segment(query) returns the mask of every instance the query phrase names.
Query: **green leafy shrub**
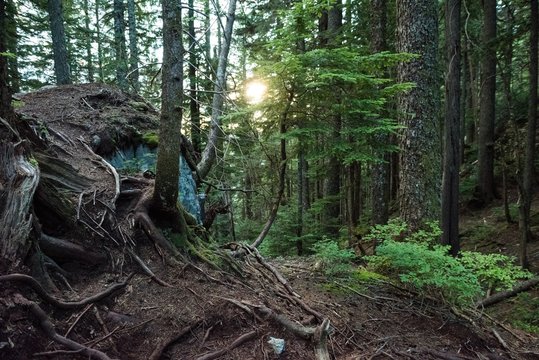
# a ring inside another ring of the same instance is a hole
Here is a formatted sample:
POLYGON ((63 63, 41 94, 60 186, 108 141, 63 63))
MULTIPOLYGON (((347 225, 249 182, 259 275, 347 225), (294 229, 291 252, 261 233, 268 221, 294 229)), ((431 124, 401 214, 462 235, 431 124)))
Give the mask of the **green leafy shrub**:
POLYGON ((448 247, 439 245, 431 246, 427 243, 407 242, 399 242, 392 240, 386 240, 377 247, 377 255, 369 257, 369 265, 374 269, 397 277, 404 283, 409 283, 422 290, 440 295, 450 303, 459 304, 465 304, 474 301, 483 293, 477 277, 460 263, 457 259, 448 255, 448 247))
POLYGON ((348 249, 341 249, 337 242, 325 238, 320 242, 316 243, 313 247, 315 252, 315 257, 321 265, 324 272, 327 276, 334 277, 346 275, 352 271, 352 262, 356 257, 355 253, 348 249))
POLYGON ((461 253, 461 257, 455 258, 449 255, 447 246, 437 245, 441 232, 436 223, 428 223, 425 230, 402 236, 408 233, 406 224, 398 220, 394 220, 387 225, 375 227, 367 238, 373 238, 381 241, 376 250, 376 255, 368 257, 369 267, 374 270, 397 278, 404 283, 409 283, 421 290, 439 295, 447 301, 454 304, 461 305, 469 304, 478 299, 486 290, 494 288, 498 290, 511 288, 517 280, 528 278, 532 275, 514 264, 512 258, 499 254, 485 254, 467 251, 461 253), (395 241, 400 238, 406 241, 395 241))
POLYGON ((537 315, 539 312, 539 296, 533 296, 529 293, 525 292, 517 295, 515 299, 509 315, 511 322, 514 326, 531 333, 539 334, 539 318, 537 315))
POLYGON ((515 258, 499 254, 485 254, 477 252, 467 251, 462 251, 459 260, 468 270, 475 274, 485 290, 492 289, 499 291, 511 289, 514 284, 519 280, 531 278, 533 274, 515 265, 515 258))

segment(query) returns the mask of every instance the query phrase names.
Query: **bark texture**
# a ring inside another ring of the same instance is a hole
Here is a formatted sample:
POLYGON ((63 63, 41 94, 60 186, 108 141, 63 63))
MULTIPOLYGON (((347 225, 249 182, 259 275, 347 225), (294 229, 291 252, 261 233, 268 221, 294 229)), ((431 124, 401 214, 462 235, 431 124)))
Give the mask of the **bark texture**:
POLYGON ((125 18, 124 20, 125 9, 123 0, 114 0, 113 6, 114 26, 114 39, 116 62, 116 80, 118 85, 121 89, 126 90, 128 86, 127 81, 127 58, 126 49, 125 26, 125 18))
POLYGON ((440 213, 440 191, 441 157, 437 69, 437 33, 438 29, 437 18, 437 2, 433 0, 397 0, 397 51, 416 54, 420 56, 411 61, 400 64, 398 68, 398 81, 403 82, 412 82, 417 85, 411 90, 400 96, 398 102, 399 122, 404 128, 400 134, 400 174, 399 201, 400 217, 409 224, 410 230, 418 229, 426 220, 438 220, 440 213))
POLYGON ((495 191, 494 186, 494 137, 495 115, 496 70, 496 50, 495 46, 496 34, 496 0, 483 0, 483 13, 484 19, 482 35, 482 40, 484 48, 481 69, 481 82, 480 105, 478 148, 478 164, 479 168, 478 181, 478 195, 483 204, 487 204, 493 200, 495 191))
POLYGON ((536 134, 538 95, 538 27, 539 17, 538 0, 530 0, 530 20, 531 24, 530 29, 530 63, 529 72, 530 76, 529 93, 528 116, 526 147, 523 175, 521 186, 521 203, 519 207, 519 225, 521 242, 520 245, 520 262, 523 267, 528 267, 528 262, 527 245, 530 239, 530 211, 533 194, 534 169, 535 161, 536 134))
POLYGON ((10 263, 24 258, 30 247, 29 235, 32 228, 32 218, 30 211, 34 193, 37 187, 40 175, 39 168, 28 161, 24 153, 24 145, 14 146, 11 142, 0 144, 0 240, 0 259, 4 262, 10 263))
POLYGON ((54 69, 57 84, 71 84, 70 73, 66 43, 66 38, 64 26, 64 19, 62 5, 62 0, 50 0, 46 3, 48 4, 48 9, 53 48, 54 69))
MULTIPOLYGON (((376 150, 374 156, 379 160, 372 165, 372 225, 387 223, 389 214, 389 177, 390 173, 389 164, 389 156, 382 151, 376 150)), ((387 36, 387 0, 371 0, 372 17, 371 28, 371 51, 375 53, 387 50, 386 38, 387 36)), ((389 134, 377 134, 375 139, 377 144, 384 146, 390 142, 389 134)))
POLYGON ((179 161, 181 136, 183 77, 183 54, 182 33, 181 0, 164 0, 162 4, 163 16, 163 53, 162 82, 162 102, 159 135, 159 148, 157 157, 154 201, 158 208, 167 209, 175 209, 178 195, 179 161))
POLYGON ((460 0, 446 0, 445 30, 446 46, 446 59, 448 66, 445 82, 445 113, 444 142, 444 154, 442 196, 442 243, 451 246, 451 255, 456 256, 460 249, 458 228, 459 224, 459 175, 461 151, 460 124, 460 58, 461 54, 460 41, 460 11, 461 5, 460 0))
POLYGON ((138 92, 140 89, 139 74, 139 55, 138 51, 137 28, 136 15, 135 0, 128 0, 128 14, 129 36, 129 78, 135 92, 138 92))
POLYGON ((217 150, 221 141, 222 132, 221 127, 221 118, 223 111, 226 87, 226 79, 228 59, 233 32, 233 27, 235 19, 236 4, 236 0, 230 0, 226 15, 227 19, 224 31, 224 41, 220 48, 217 73, 214 89, 214 94, 212 104, 212 111, 210 123, 210 132, 208 136, 208 141, 201 157, 201 160, 197 167, 199 175, 203 178, 208 174, 216 159, 217 154, 217 150))

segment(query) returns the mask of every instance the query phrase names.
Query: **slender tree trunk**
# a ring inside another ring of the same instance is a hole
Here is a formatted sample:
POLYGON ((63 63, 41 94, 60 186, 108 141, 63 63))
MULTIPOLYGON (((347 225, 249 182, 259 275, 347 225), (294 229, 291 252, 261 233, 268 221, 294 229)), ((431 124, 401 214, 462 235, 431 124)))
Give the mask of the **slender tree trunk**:
POLYGON ((495 192, 494 175, 494 135, 495 113, 496 71, 496 50, 495 46, 496 34, 496 0, 483 0, 484 19, 482 39, 484 47, 481 69, 481 93, 478 148, 478 164, 479 168, 478 183, 479 198, 485 205, 489 203, 493 200, 495 192))
POLYGON ((130 52, 129 57, 129 78, 134 90, 138 93, 140 91, 139 70, 139 60, 138 43, 136 13, 135 0, 127 0, 128 8, 128 13, 129 35, 129 48, 130 52))
POLYGON ((125 21, 124 16, 125 12, 123 0, 114 0, 114 8, 113 12, 114 18, 114 39, 116 63, 116 81, 118 85, 122 90, 128 90, 127 75, 127 58, 126 49, 125 26, 125 21))
POLYGON ((163 53, 162 82, 162 101, 159 134, 159 146, 157 158, 154 198, 154 204, 160 209, 170 210, 175 209, 178 197, 179 161, 182 118, 183 79, 183 55, 181 9, 181 0, 162 0, 163 20, 163 53))
POLYGON ((521 196, 521 203, 519 209, 520 249, 520 265, 526 268, 529 266, 528 260, 527 245, 530 239, 530 210, 533 193, 536 135, 538 96, 538 23, 538 0, 531 0, 530 3, 530 57, 529 72, 530 76, 529 93, 527 134, 526 145, 526 154, 523 172, 521 196))
POLYGON ((427 220, 438 220, 440 215, 440 177, 441 171, 439 111, 437 73, 437 45, 438 41, 437 2, 433 0, 397 0, 397 51, 419 54, 419 58, 398 65, 398 82, 412 82, 416 84, 414 88, 398 97, 399 122, 403 127, 400 139, 400 173, 399 206, 401 218, 408 224, 411 231, 418 230, 427 220))
POLYGON ((442 190, 442 244, 450 245, 450 252, 453 256, 457 256, 460 250, 459 235, 459 174, 461 153, 460 148, 461 141, 460 136, 460 65, 461 61, 460 36, 460 14, 461 4, 460 0, 446 0, 445 19, 446 59, 448 66, 445 82, 445 101, 444 156, 442 190))
POLYGON ((228 58, 233 32, 233 26, 235 18, 236 0, 230 0, 227 12, 227 19, 224 34, 224 43, 222 44, 217 71, 217 76, 214 88, 214 94, 212 104, 212 112, 210 122, 210 132, 208 136, 208 141, 205 148, 202 153, 201 160, 197 167, 199 175, 203 178, 208 174, 215 161, 222 134, 221 127, 221 118, 223 111, 226 87, 226 79, 228 58))
POLYGON ((94 82, 94 71, 92 51, 93 34, 90 28, 90 15, 89 2, 88 0, 84 0, 83 3, 84 16, 85 36, 84 42, 85 46, 86 53, 86 57, 87 79, 89 83, 94 82))
MULTIPOLYGON (((389 155, 383 151, 375 149, 373 154, 377 160, 372 166, 372 225, 387 223, 389 214, 389 178, 390 174, 389 167, 389 155)), ((387 50, 386 38, 387 36, 387 0, 372 0, 371 3, 371 49, 373 53, 377 53, 387 50)), ((376 135, 375 140, 381 147, 389 143, 389 134, 380 133, 376 135)))
POLYGON ((66 48, 66 38, 64 26, 64 20, 61 0, 49 0, 47 3, 49 16, 51 33, 53 46, 53 50, 54 66, 56 81, 58 85, 71 83, 69 64, 67 51, 66 48))
POLYGON ((188 43, 189 47, 188 51, 189 55, 189 64, 188 69, 190 92, 189 106, 190 110, 191 128, 191 139, 194 149, 197 154, 200 154, 201 150, 201 134, 200 111, 197 87, 197 57, 195 51, 196 44, 195 39, 196 41, 195 27, 194 0, 188 0, 188 43))
POLYGON ((103 59, 102 38, 101 27, 100 22, 101 24, 101 19, 99 15, 100 4, 101 4, 100 0, 95 0, 95 23, 94 25, 96 29, 96 38, 98 58, 98 67, 99 81, 104 83, 104 72, 103 59))
MULTIPOLYGON (((327 198, 327 204, 325 208, 325 219, 327 232, 336 234, 340 225, 341 219, 341 209, 340 205, 341 201, 341 161, 335 154, 329 157, 328 170, 328 174, 325 185, 325 195, 327 198)), ((336 47, 340 45, 340 41, 339 37, 342 29, 342 1, 338 0, 333 5, 328 14, 327 30, 326 35, 328 47, 336 47)), ((341 142, 342 120, 342 116, 339 112, 332 115, 332 141, 336 143, 341 142)), ((341 103, 340 94, 337 94, 336 103, 341 103)), ((339 91, 337 87, 335 91, 339 91)))
POLYGON ((8 52, 15 55, 15 57, 7 59, 9 80, 10 89, 12 93, 16 93, 20 92, 20 76, 18 66, 18 52, 17 48, 19 39, 17 28, 17 23, 16 19, 17 15, 17 7, 13 0, 6 1, 5 17, 6 15, 6 36, 8 40, 6 46, 8 52))

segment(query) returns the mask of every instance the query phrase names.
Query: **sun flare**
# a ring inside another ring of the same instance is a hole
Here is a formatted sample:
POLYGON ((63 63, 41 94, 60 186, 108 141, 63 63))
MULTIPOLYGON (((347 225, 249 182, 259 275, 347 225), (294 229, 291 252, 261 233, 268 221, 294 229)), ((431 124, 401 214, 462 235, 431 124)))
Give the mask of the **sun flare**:
POLYGON ((249 103, 254 104, 260 103, 264 98, 265 92, 266 94, 267 86, 263 82, 256 80, 252 80, 247 83, 245 90, 245 94, 249 103))

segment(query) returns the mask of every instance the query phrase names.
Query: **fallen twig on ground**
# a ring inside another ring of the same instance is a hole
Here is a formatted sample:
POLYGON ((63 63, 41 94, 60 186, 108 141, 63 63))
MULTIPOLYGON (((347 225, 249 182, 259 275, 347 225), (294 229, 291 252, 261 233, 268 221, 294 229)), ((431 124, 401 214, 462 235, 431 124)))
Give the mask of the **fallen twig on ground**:
POLYGON ((249 341, 255 338, 257 334, 256 330, 249 332, 244 334, 240 336, 229 345, 223 349, 204 355, 195 359, 197 360, 211 360, 216 359, 244 343, 249 341))

